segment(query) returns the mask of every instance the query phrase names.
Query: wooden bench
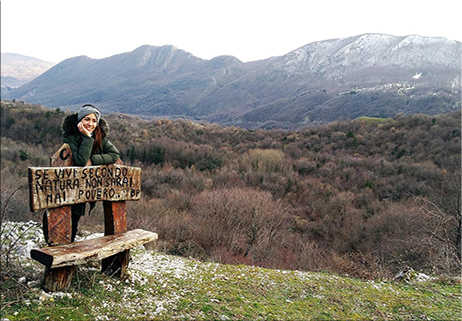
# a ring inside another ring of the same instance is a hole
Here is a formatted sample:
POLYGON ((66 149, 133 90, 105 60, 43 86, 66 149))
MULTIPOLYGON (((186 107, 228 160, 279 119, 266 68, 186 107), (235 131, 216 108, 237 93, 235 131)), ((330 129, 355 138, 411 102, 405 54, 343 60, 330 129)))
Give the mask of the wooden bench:
POLYGON ((100 260, 114 255, 136 246, 143 244, 152 242, 157 240, 157 234, 140 229, 137 229, 114 235, 109 235, 94 239, 86 240, 72 243, 68 245, 54 246, 41 249, 35 249, 31 250, 31 257, 43 264, 48 268, 57 268, 82 264, 97 260, 100 260))
POLYGON ((72 167, 73 162, 71 150, 67 144, 63 144, 59 150, 51 157, 49 168, 29 167, 30 211, 46 209, 43 219, 43 228, 45 239, 49 247, 31 250, 31 257, 46 266, 42 287, 47 291, 59 291, 69 286, 77 265, 97 260, 102 260, 102 272, 107 274, 122 277, 126 272, 129 260, 129 249, 139 245, 149 243, 157 240, 157 234, 139 229, 127 232, 126 206, 125 201, 130 200, 139 200, 141 196, 141 168, 123 166, 121 160, 112 165, 77 167, 72 167), (71 243, 72 220, 71 205, 93 201, 103 201, 105 228, 105 236, 99 238, 71 243))

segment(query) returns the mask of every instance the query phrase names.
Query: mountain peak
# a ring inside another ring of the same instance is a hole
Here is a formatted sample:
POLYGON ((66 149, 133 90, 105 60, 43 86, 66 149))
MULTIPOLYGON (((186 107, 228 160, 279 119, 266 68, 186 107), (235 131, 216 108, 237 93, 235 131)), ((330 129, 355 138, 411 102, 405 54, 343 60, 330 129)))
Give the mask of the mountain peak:
POLYGON ((182 63, 183 60, 191 60, 195 62, 201 59, 187 52, 172 45, 156 46, 144 45, 131 52, 131 54, 135 54, 137 59, 136 66, 141 67, 167 68, 174 64, 182 63))

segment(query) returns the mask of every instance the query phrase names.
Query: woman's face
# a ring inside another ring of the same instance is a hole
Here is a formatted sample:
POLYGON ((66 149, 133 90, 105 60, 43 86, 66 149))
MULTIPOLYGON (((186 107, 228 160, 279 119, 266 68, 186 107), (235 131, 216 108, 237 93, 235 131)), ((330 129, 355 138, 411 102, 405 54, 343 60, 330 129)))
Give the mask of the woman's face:
POLYGON ((87 115, 81 120, 82 124, 85 128, 87 130, 91 133, 89 134, 93 133, 93 132, 97 126, 97 118, 95 114, 93 113, 87 115))

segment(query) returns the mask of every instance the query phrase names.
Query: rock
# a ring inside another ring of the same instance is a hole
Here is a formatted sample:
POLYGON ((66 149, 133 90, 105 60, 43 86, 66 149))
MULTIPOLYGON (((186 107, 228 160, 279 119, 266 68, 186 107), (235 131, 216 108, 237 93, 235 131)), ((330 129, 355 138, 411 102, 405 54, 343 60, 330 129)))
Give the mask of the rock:
POLYGON ((403 281, 407 283, 418 282, 424 282, 429 280, 430 278, 431 277, 423 273, 420 273, 416 271, 412 268, 407 266, 404 270, 395 275, 394 279, 399 281, 403 281))

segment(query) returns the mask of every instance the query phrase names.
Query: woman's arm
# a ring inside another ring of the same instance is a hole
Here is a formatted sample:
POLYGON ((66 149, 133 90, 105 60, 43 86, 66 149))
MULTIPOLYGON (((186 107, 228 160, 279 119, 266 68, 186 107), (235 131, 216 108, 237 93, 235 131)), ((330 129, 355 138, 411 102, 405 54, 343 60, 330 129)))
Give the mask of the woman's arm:
POLYGON ((86 166, 91 157, 91 153, 94 141, 94 139, 85 135, 81 135, 81 143, 76 135, 63 135, 63 142, 69 145, 72 152, 73 161, 76 166, 86 166))
POLYGON ((103 140, 102 149, 102 153, 100 154, 96 154, 91 156, 91 159, 92 165, 99 165, 112 164, 116 162, 119 158, 120 154, 118 150, 109 140, 105 139, 103 140))

